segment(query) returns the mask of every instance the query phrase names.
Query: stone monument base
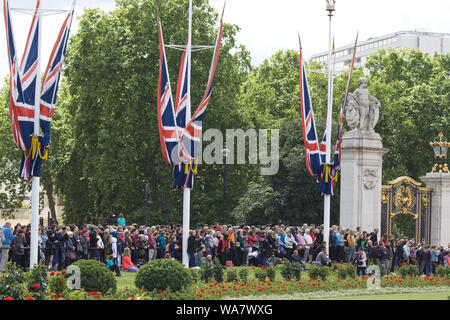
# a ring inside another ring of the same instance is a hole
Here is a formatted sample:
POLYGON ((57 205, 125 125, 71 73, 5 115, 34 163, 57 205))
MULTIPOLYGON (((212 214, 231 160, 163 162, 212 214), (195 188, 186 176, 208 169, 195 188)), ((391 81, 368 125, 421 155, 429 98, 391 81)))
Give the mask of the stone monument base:
POLYGON ((380 231, 381 223, 381 196, 382 174, 382 157, 388 150, 383 147, 380 135, 372 131, 367 131, 356 129, 345 133, 342 139, 341 155, 340 208, 340 226, 354 230, 358 227, 366 231, 371 232, 376 228, 380 231))

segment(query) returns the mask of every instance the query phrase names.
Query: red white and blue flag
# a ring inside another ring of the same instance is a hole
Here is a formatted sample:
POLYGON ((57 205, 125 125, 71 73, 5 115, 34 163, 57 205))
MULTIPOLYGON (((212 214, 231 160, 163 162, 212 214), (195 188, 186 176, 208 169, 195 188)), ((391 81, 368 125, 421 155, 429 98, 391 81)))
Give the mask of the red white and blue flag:
POLYGON ((186 162, 193 162, 198 156, 199 145, 202 133, 202 125, 206 109, 210 100, 213 88, 215 73, 218 62, 220 52, 223 29, 223 23, 221 19, 220 27, 217 36, 216 44, 211 66, 208 82, 204 96, 199 106, 183 131, 181 138, 181 158, 186 162))
POLYGON ((341 107, 336 148, 332 164, 326 164, 326 129, 320 144, 318 142, 312 106, 307 82, 305 69, 302 55, 301 44, 300 45, 300 111, 302 118, 302 127, 305 149, 305 154, 307 170, 311 175, 316 177, 318 191, 323 194, 333 194, 334 182, 337 181, 337 175, 340 168, 341 154, 341 137, 345 107, 349 91, 356 53, 356 47, 357 39, 356 39, 351 67, 343 103, 341 107))
POLYGON ((304 140, 306 165, 308 172, 313 176, 318 176, 320 172, 321 160, 320 161, 319 147, 311 99, 302 52, 301 43, 300 46, 300 68, 299 72, 300 78, 300 109, 302 124, 303 142, 304 140))
POLYGON ((28 179, 33 175, 39 175, 40 171, 40 161, 35 155, 31 155, 31 149, 32 139, 34 132, 34 117, 35 93, 37 74, 38 53, 39 37, 38 32, 39 28, 36 13, 41 2, 37 1, 35 14, 33 18, 27 40, 23 57, 19 67, 19 58, 16 50, 10 12, 9 1, 4 0, 3 4, 8 54, 8 59, 10 70, 10 98, 9 107, 13 138, 16 144, 23 153, 19 177, 22 179, 28 179))
POLYGON ((10 116, 14 141, 23 153, 19 177, 27 180, 34 176, 39 177, 42 161, 47 159, 50 140, 50 123, 54 112, 57 89, 60 76, 61 66, 67 44, 70 26, 67 22, 72 20, 73 10, 69 14, 64 23, 49 61, 49 66, 44 77, 44 82, 41 93, 36 95, 36 81, 40 81, 40 77, 37 73, 39 60, 39 26, 38 11, 40 7, 40 0, 37 0, 36 7, 28 35, 22 60, 19 69, 17 52, 16 50, 8 0, 4 0, 4 17, 6 30, 8 51, 8 58, 10 69, 10 116), (36 96, 40 98, 40 123, 44 136, 38 136, 34 134, 36 96))
POLYGON ((222 18, 218 34, 207 86, 205 94, 199 106, 191 119, 190 90, 189 82, 190 74, 190 57, 189 38, 182 57, 178 80, 176 99, 174 106, 172 96, 166 57, 162 32, 161 22, 158 20, 158 26, 160 50, 160 70, 158 88, 158 116, 160 140, 163 156, 167 164, 172 165, 174 177, 172 187, 178 189, 187 187, 192 189, 195 175, 197 171, 197 165, 195 162, 197 157, 202 130, 202 123, 206 109, 211 97, 215 72, 219 56, 223 29, 222 18))
POLYGON ((59 33, 52 50, 46 70, 44 74, 43 82, 41 91, 40 112, 40 126, 43 133, 42 143, 45 148, 49 148, 50 144, 50 131, 51 123, 55 111, 57 95, 60 77, 69 37, 73 17, 74 9, 72 9, 68 14, 65 19, 59 33))

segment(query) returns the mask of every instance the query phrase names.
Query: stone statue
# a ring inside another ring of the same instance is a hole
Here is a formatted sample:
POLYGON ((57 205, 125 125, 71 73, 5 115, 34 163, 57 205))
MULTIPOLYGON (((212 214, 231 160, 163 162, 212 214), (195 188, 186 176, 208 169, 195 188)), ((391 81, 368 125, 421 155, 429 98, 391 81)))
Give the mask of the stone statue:
POLYGON ((346 113, 347 123, 353 131, 355 129, 362 131, 368 131, 374 134, 374 128, 378 121, 379 117, 379 109, 381 105, 379 101, 369 93, 369 92, 366 88, 368 84, 368 79, 362 76, 358 81, 359 88, 352 93, 349 92, 346 113))

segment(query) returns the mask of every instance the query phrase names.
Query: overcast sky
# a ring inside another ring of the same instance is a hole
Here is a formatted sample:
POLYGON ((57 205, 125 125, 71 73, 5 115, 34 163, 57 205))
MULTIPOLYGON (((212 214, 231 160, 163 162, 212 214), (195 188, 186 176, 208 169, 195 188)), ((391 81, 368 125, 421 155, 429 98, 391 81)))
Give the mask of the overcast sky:
MULTIPOLYGON (((251 53, 253 65, 257 65, 280 49, 298 49, 297 31, 301 33, 302 44, 306 57, 328 50, 328 19, 324 0, 227 0, 224 21, 238 25, 242 28, 238 38, 239 43, 245 44, 251 53)), ((434 32, 450 33, 450 0, 337 0, 335 15, 332 20, 334 36, 338 47, 352 43, 359 29, 361 41, 372 37, 380 36, 398 31, 410 31, 418 29, 434 32)), ((52 46, 65 15, 47 16, 43 24, 43 60, 47 61, 52 46)), ((30 22, 32 17, 15 12, 12 16, 17 48, 22 53, 30 22)), ((0 73, 2 77, 9 72, 7 62, 3 16, 3 0, 1 0, 0 41, 0 73)), ((76 15, 80 15, 85 8, 97 7, 108 11, 115 7, 114 0, 77 0, 76 15)), ((41 7, 48 8, 69 9, 73 0, 41 0, 41 7)), ((35 0, 10 0, 11 7, 21 8, 26 7, 31 8, 35 7, 35 0)), ((220 13, 224 0, 209 0, 211 5, 220 13)), ((72 34, 79 25, 75 19, 72 34)))

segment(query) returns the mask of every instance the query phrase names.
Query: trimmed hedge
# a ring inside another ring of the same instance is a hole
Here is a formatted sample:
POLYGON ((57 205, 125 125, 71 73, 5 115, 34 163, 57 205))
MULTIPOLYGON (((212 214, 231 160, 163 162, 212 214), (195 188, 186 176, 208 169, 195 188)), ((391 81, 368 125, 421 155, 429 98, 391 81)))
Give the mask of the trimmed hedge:
POLYGON ((106 265, 96 260, 79 260, 72 264, 80 268, 81 278, 81 286, 85 291, 92 292, 100 292, 105 293, 109 290, 116 291, 117 287, 116 279, 113 272, 106 268, 106 265))
POLYGON ((192 273, 178 261, 170 259, 156 259, 146 264, 139 269, 135 281, 136 288, 151 290, 164 290, 179 291, 190 286, 193 281, 192 273))

